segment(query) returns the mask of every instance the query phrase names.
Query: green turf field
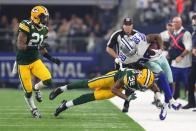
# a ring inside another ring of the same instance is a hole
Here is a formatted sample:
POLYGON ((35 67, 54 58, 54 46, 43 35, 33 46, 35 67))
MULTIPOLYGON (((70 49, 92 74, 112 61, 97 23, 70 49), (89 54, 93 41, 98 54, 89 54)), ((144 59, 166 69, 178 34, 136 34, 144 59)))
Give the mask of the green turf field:
POLYGON ((30 114, 28 110, 25 102, 23 98, 23 91, 14 90, 0 89, 0 131, 141 131, 145 130, 136 123, 125 114, 121 113, 119 109, 116 108, 113 104, 106 100, 102 101, 88 103, 83 105, 71 108, 61 114, 57 118, 53 117, 53 113, 56 107, 60 104, 61 100, 66 99, 70 99, 78 96, 83 93, 88 91, 70 91, 63 94, 53 101, 49 101, 48 98, 49 91, 47 90, 43 91, 44 101, 41 103, 36 103, 42 115, 42 119, 33 119, 30 114))

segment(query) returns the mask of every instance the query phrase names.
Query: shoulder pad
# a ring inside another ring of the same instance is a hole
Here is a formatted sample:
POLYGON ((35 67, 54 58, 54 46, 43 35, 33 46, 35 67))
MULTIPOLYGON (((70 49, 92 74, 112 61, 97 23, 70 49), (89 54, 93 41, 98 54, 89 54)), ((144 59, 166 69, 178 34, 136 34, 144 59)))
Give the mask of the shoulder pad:
POLYGON ((28 25, 32 22, 28 20, 23 20, 22 22, 27 24, 28 25))
POLYGON ((22 20, 24 21, 20 22, 19 27, 19 31, 24 31, 22 32, 29 33, 30 31, 30 24, 31 22, 27 20, 22 20))

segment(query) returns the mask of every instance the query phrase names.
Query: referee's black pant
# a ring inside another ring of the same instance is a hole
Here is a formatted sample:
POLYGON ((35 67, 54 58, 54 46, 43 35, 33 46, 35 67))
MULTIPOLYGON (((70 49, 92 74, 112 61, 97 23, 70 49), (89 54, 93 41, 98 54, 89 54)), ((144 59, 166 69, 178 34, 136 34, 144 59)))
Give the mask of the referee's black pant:
POLYGON ((189 81, 188 94, 188 104, 196 106, 196 103, 195 100, 196 102, 194 94, 195 90, 196 75, 196 62, 192 62, 192 65, 189 77, 189 81))

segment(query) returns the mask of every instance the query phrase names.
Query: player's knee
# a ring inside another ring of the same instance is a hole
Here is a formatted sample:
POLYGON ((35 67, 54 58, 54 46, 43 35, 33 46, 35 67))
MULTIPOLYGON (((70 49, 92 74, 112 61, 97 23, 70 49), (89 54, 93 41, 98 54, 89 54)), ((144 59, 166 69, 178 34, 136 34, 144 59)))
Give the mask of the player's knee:
POLYGON ((164 77, 165 79, 166 76, 164 72, 162 71, 158 73, 158 77, 161 78, 159 77, 164 77))
POLYGON ((32 94, 32 92, 26 92, 25 95, 26 98, 31 98, 32 94))
POLYGON ((50 79, 46 79, 48 80, 44 80, 43 83, 44 85, 48 87, 52 86, 52 80, 50 79))

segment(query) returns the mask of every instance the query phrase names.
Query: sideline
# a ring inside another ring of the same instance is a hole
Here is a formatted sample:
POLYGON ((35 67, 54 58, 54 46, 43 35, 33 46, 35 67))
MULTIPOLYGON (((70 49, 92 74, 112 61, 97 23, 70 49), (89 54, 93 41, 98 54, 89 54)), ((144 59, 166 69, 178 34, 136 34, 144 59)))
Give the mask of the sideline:
MULTIPOLYGON (((135 100, 130 102, 130 108, 128 113, 126 114, 133 119, 138 123, 147 131, 196 131, 196 112, 192 112, 193 108, 188 110, 185 110, 181 109, 178 111, 174 111, 173 109, 169 109, 168 113, 167 114, 167 118, 163 121, 159 120, 159 117, 160 109, 158 109, 153 105, 151 103, 153 100, 153 96, 154 96, 153 92, 149 91, 143 92, 139 92, 137 91, 136 93, 138 98, 135 100)), ((124 101, 120 98, 119 97, 115 97, 109 100, 121 110, 124 101)), ((178 102, 182 103, 182 105, 184 105, 188 102, 182 100, 178 100, 178 102)))

